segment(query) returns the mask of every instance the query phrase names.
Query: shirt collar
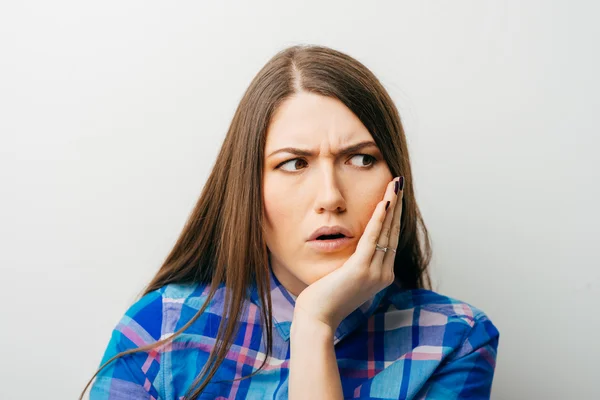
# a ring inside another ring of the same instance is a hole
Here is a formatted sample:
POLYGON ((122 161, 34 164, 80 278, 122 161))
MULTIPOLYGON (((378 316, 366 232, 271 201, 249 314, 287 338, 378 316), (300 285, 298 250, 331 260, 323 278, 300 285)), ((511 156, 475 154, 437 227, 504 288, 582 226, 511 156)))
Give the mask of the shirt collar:
MULTIPOLYGON (((273 272, 269 262, 269 272, 271 293, 273 324, 277 329, 284 340, 287 341, 290 339, 290 331, 294 310, 296 297, 281 284, 273 272)), ((388 286, 377 293, 347 316, 339 325, 334 334, 334 345, 365 323, 381 304, 389 287, 388 286)), ((254 284, 251 293, 251 299, 254 304, 260 306, 260 301, 256 287, 254 284)))

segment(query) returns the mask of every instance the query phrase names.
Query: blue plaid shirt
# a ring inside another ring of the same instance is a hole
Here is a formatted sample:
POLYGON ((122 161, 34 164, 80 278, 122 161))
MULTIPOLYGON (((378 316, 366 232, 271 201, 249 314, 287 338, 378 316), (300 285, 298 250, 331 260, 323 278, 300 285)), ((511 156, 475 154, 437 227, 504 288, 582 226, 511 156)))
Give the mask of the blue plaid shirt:
MULTIPOLYGON (((427 290, 405 290, 392 283, 352 313, 339 325, 335 333, 334 344, 345 398, 398 399, 489 399, 499 338, 498 330, 484 312, 464 302, 427 290)), ((158 350, 127 355, 112 362, 98 375, 91 388, 91 400, 160 399, 181 399, 206 362, 214 344, 223 311, 224 285, 221 285, 212 301, 201 317, 181 335, 158 350)), ((290 355, 290 329, 295 301, 295 297, 283 287, 271 271, 274 334, 273 353, 262 371, 253 377, 233 382, 218 382, 246 376, 258 368, 265 356, 266 340, 260 320, 261 303, 253 286, 250 290, 243 313, 240 329, 226 358, 200 398, 205 399, 287 399, 290 355)), ((204 284, 170 284, 144 296, 132 305, 115 328, 101 363, 119 352, 152 343, 175 332, 193 317, 207 299, 209 286, 204 284)))

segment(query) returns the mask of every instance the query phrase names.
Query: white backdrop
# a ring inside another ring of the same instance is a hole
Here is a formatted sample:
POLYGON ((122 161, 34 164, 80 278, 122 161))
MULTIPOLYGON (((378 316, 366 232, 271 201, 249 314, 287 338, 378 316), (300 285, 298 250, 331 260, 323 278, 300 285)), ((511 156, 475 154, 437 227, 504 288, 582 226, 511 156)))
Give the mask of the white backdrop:
POLYGON ((433 242, 432 270, 437 290, 475 305, 487 312, 502 333, 492 399, 540 399, 599 398, 600 264, 596 246, 600 235, 600 168, 598 124, 592 113, 600 108, 598 3, 542 1, 378 2, 241 2, 216 5, 206 2, 92 1, 2 1, 0 8, 0 321, 0 399, 74 399, 97 367, 113 327, 159 267, 175 241, 205 182, 238 101, 253 76, 276 51, 296 43, 324 44, 348 53, 369 66, 391 93, 401 112, 412 156, 417 197, 433 242))

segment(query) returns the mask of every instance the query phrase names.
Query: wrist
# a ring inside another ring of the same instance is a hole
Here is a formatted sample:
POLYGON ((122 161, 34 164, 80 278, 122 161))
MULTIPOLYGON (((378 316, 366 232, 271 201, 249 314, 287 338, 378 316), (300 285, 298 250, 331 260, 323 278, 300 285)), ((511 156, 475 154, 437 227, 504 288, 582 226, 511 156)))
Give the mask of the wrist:
POLYGON ((316 340, 333 341, 335 331, 329 324, 307 315, 304 313, 299 311, 295 311, 293 317, 290 332, 290 337, 301 337, 306 338, 312 341, 316 340))

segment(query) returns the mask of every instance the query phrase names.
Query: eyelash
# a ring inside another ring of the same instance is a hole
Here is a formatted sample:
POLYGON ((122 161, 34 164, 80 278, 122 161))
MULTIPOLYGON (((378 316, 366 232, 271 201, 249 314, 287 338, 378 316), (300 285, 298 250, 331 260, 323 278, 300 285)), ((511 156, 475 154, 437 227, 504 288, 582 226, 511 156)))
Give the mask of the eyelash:
MULTIPOLYGON (((367 154, 355 154, 350 157, 350 159, 351 159, 356 156, 364 156, 368 159, 372 160, 370 165, 359 167, 357 168, 364 169, 369 169, 373 167, 377 162, 378 161, 374 156, 367 154)), ((289 159, 278 164, 275 169, 281 169, 282 166, 292 161, 297 160, 301 160, 305 161, 304 159, 300 158, 292 158, 294 159, 289 159)), ((295 171, 284 171, 287 172, 294 173, 300 171, 298 170, 295 171)))

